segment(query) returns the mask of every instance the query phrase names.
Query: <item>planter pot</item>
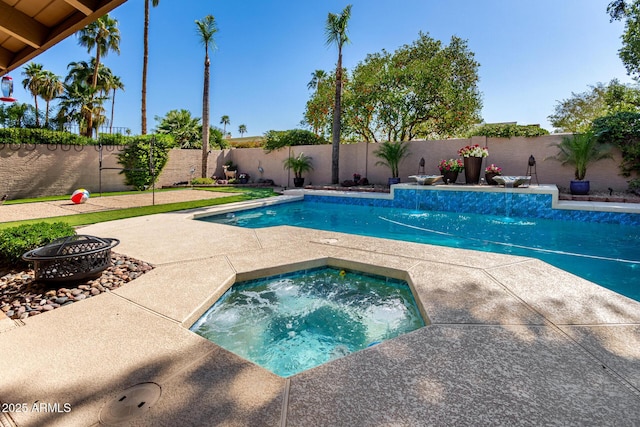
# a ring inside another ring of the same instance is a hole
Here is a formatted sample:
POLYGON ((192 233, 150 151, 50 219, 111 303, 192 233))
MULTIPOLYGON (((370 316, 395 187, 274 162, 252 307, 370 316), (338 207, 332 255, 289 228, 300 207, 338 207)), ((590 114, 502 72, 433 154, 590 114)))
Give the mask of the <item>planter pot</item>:
POLYGON ((297 188, 303 187, 305 179, 306 178, 294 178, 293 180, 295 188, 296 187, 299 187, 297 188))
POLYGON ((388 185, 392 185, 400 183, 400 178, 398 177, 394 178, 388 178, 388 185))
POLYGON ((495 176, 499 176, 501 174, 491 173, 485 173, 485 180, 488 185, 498 185, 498 183, 493 179, 495 176))
POLYGON ((445 171, 441 172, 443 176, 443 182, 446 184, 450 184, 448 183, 454 184, 456 181, 458 177, 458 172, 454 171, 445 171))
POLYGON ((483 158, 481 157, 464 157, 464 166, 465 178, 466 184, 478 184, 479 182, 482 162, 483 158))
POLYGON ((586 195, 589 193, 590 189, 590 182, 588 181, 571 181, 570 184, 570 190, 571 194, 576 195, 586 195))

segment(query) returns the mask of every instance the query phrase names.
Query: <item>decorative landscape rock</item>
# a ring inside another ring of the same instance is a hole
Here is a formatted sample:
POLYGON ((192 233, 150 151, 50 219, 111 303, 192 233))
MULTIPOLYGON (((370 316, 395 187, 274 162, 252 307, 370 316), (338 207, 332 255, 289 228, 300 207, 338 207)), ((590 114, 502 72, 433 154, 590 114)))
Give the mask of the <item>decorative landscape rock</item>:
POLYGON ((154 268, 151 264, 119 254, 111 252, 112 264, 97 279, 76 283, 70 282, 58 284, 66 286, 75 286, 71 288, 64 287, 52 288, 50 284, 45 284, 35 281, 33 270, 6 272, 0 272, 0 310, 8 317, 14 319, 23 319, 62 307, 118 288, 131 281, 154 268))

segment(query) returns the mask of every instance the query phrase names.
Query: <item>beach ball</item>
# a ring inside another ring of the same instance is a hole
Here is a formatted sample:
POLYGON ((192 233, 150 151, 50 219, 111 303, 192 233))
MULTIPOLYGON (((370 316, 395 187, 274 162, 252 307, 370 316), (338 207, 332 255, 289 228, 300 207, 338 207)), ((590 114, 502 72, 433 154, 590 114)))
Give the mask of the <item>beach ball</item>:
POLYGON ((71 200, 74 204, 81 204, 86 202, 89 198, 90 197, 90 193, 85 189, 77 189, 72 193, 71 200))

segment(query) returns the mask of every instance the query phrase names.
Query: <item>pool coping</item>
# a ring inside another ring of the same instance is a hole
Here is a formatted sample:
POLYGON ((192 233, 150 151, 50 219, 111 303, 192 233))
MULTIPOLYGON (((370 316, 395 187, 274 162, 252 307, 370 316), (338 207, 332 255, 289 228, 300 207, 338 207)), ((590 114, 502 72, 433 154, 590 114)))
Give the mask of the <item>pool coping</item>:
POLYGON ((191 220, 206 209, 117 220, 82 228, 83 233, 121 239, 120 252, 153 263, 157 268, 119 289, 26 320, 0 333, 0 361, 0 402, 70 402, 72 412, 31 412, 10 414, 17 425, 97 425, 101 409, 124 389, 138 383, 153 382, 163 387, 159 402, 135 420, 136 425, 384 425, 449 424, 474 425, 517 424, 630 424, 640 416, 640 304, 535 259, 282 226, 253 230, 191 220), (188 324, 237 279, 326 264, 342 267, 387 272, 410 277, 431 322, 429 326, 286 379, 275 376, 188 331, 188 324), (72 366, 59 376, 52 368, 72 366))

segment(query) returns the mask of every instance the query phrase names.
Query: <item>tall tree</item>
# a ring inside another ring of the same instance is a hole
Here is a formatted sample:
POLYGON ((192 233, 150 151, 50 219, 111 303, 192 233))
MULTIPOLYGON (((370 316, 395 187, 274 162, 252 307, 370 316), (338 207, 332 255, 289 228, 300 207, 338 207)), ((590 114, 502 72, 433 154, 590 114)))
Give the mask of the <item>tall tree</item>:
MULTIPOLYGON (((315 89, 306 105, 304 116, 303 123, 309 126, 317 136, 324 138, 331 134, 332 126, 334 104, 335 102, 335 72, 332 72, 322 79, 318 79, 315 89)), ((343 70, 343 84, 347 77, 346 70, 343 70)))
POLYGON ((111 110, 109 126, 109 133, 112 134, 113 132, 113 127, 115 104, 115 98, 117 90, 123 90, 124 92, 125 87, 119 76, 116 76, 110 73, 108 84, 107 82, 107 87, 111 92, 111 110))
MULTIPOLYGON (((85 135, 89 135, 93 132, 86 129, 91 125, 95 122, 91 119, 95 116, 100 116, 103 110, 102 104, 107 98, 99 95, 99 90, 78 81, 73 81, 64 85, 64 92, 60 98, 60 109, 58 113, 61 117, 63 114, 66 122, 70 120, 77 122, 81 131, 85 135)), ((99 118, 96 123, 101 121, 99 118)))
POLYGON ((43 73, 43 81, 40 93, 40 96, 44 99, 46 103, 45 118, 45 127, 49 127, 49 110, 50 102, 64 92, 64 88, 60 78, 51 71, 45 70, 43 73))
MULTIPOLYGON (((102 104, 107 98, 107 94, 111 91, 110 82, 113 77, 111 70, 102 63, 97 68, 95 58, 92 58, 90 64, 85 61, 72 62, 68 64, 68 74, 65 78, 65 94, 68 106, 71 102, 68 97, 79 96, 76 101, 85 103, 84 107, 77 110, 83 113, 83 118, 79 120, 74 118, 83 130, 84 135, 90 136, 98 123, 103 123, 106 119, 101 115, 104 111, 102 104), (96 88, 93 87, 93 77, 96 69, 98 69, 96 83, 96 88), (87 95, 92 93, 100 97, 94 101, 87 95), (92 112, 91 118, 88 116, 89 112, 92 112), (66 90, 73 87, 72 91, 66 90), (88 129, 90 125, 92 129, 88 129)), ((59 115, 58 119, 62 120, 65 115, 59 115)))
POLYGON ((196 20, 197 32, 201 42, 205 49, 204 74, 203 101, 202 128, 202 170, 201 175, 203 178, 207 177, 208 156, 209 146, 210 125, 209 124, 210 120, 209 105, 210 67, 209 48, 215 49, 214 35, 218 30, 214 16, 208 15, 200 21, 196 20))
POLYGON ((230 119, 228 115, 224 115, 221 117, 220 124, 224 125, 223 126, 223 135, 226 135, 226 126, 230 124, 230 119))
POLYGON ((560 132, 584 133, 590 129, 593 121, 597 118, 624 111, 635 112, 640 110, 640 89, 629 85, 625 85, 614 79, 606 85, 602 83, 590 86, 590 90, 580 93, 571 93, 571 97, 557 102, 554 114, 548 116, 551 124, 560 132))
POLYGON ((40 127, 39 120, 38 100, 43 84, 44 72, 42 64, 32 62, 27 65, 22 73, 25 77, 22 82, 24 89, 28 90, 34 98, 35 112, 35 122, 37 127, 40 127))
POLYGON ((317 90, 322 82, 327 79, 328 75, 327 75, 326 71, 319 69, 315 70, 312 74, 312 78, 308 84, 307 83, 307 88, 310 90, 317 90))
POLYGON ((336 45, 338 49, 338 58, 336 68, 336 75, 335 96, 332 132, 332 184, 339 184, 339 152, 341 121, 341 105, 342 83, 342 53, 343 45, 349 41, 347 34, 347 27, 351 14, 351 5, 347 5, 340 15, 329 13, 327 19, 325 27, 326 45, 336 45))
POLYGON ((247 128, 245 124, 240 124, 242 125, 239 125, 238 131, 240 134, 242 138, 244 134, 247 133, 247 128))
MULTIPOLYGON (((92 80, 92 87, 96 90, 98 82, 98 72, 100 68, 101 57, 107 56, 110 50, 119 54, 120 34, 118 27, 118 20, 111 18, 108 14, 101 17, 78 32, 78 42, 80 46, 86 47, 88 54, 95 48, 95 65, 92 80)), ((87 136, 92 137, 93 127, 93 116, 88 117, 87 136)))
POLYGON ((616 20, 625 22, 625 30, 621 37, 623 46, 619 49, 618 53, 629 75, 634 77, 636 80, 640 79, 640 0, 615 0, 610 2, 607 8, 607 12, 610 16, 612 21, 616 20))
MULTIPOLYGON (((146 136, 147 130, 147 117, 146 119, 147 111, 146 105, 147 85, 148 55, 149 48, 148 43, 149 22, 150 8, 149 0, 145 0, 144 9, 144 24, 143 39, 143 60, 142 83, 141 110, 141 134, 146 136)), ((151 3, 153 7, 157 7, 159 3, 159 0, 152 0, 151 3)))
MULTIPOLYGON (((343 71, 342 119, 341 126, 342 139, 372 142, 385 141, 406 141, 419 138, 446 138, 463 134, 473 124, 480 120, 481 98, 477 86, 479 65, 474 59, 473 53, 469 51, 464 40, 452 36, 449 46, 444 46, 441 42, 421 33, 419 39, 409 45, 404 45, 392 53, 384 51, 369 55, 350 73, 343 71)), ((314 129, 326 129, 332 125, 331 106, 332 76, 320 85, 306 105, 305 122, 314 129)))

